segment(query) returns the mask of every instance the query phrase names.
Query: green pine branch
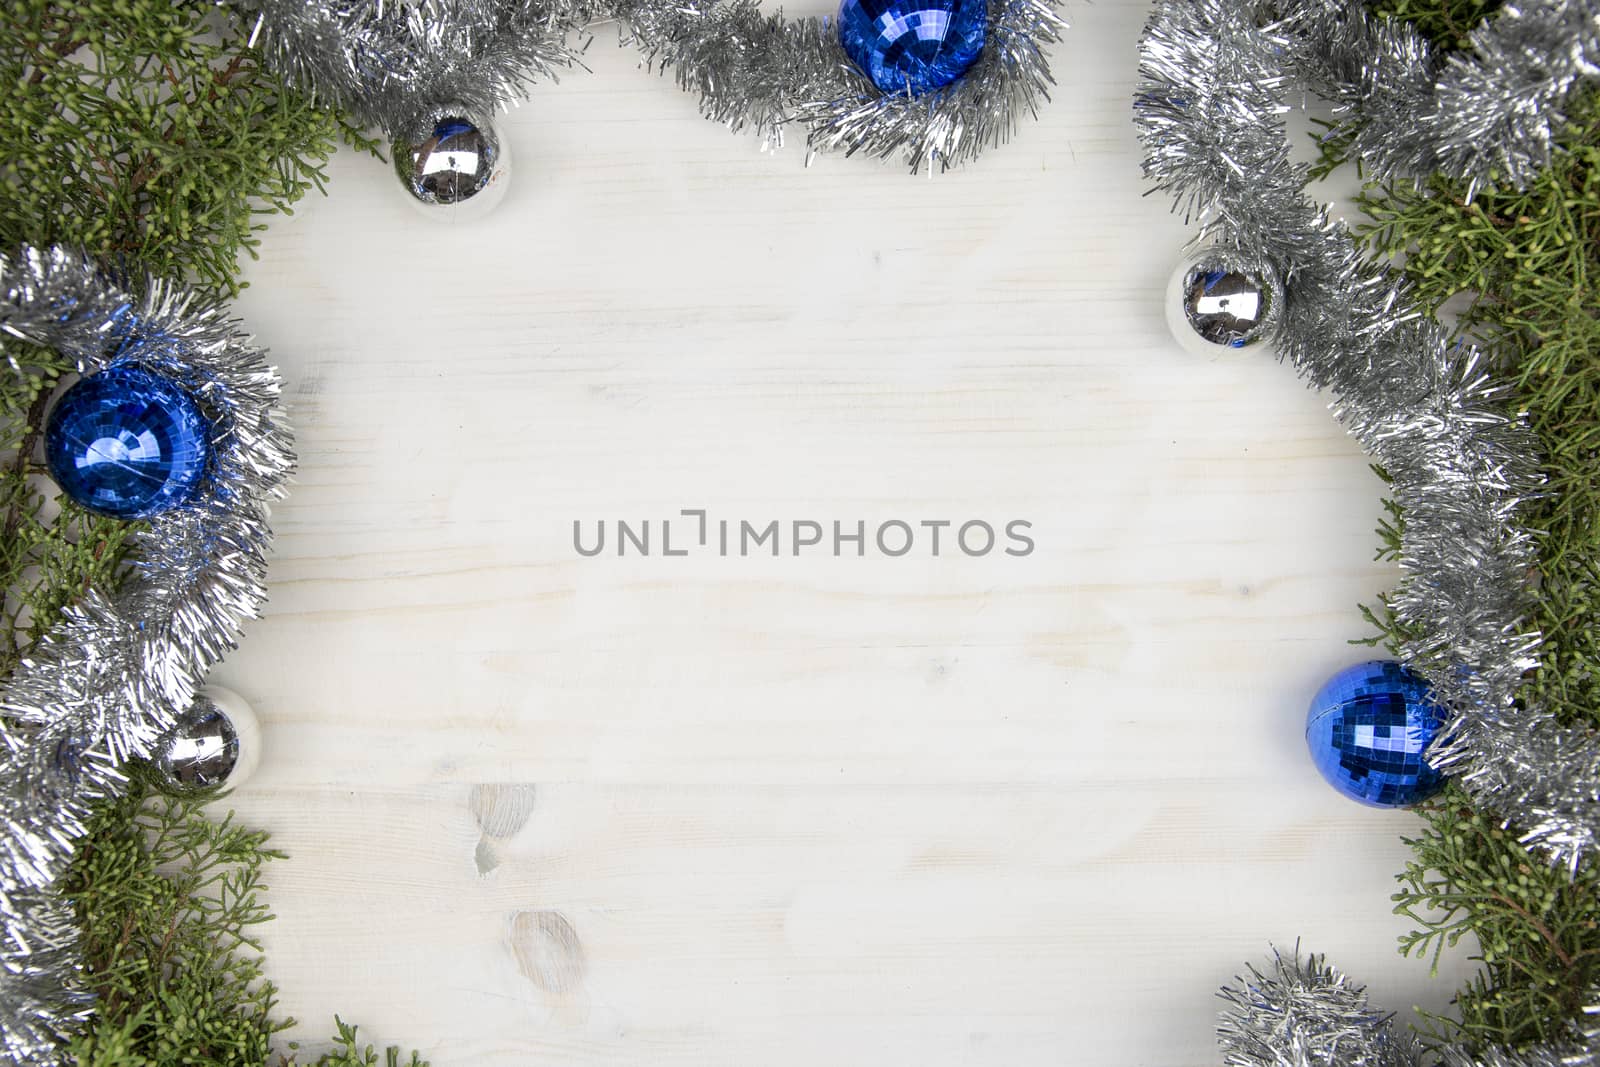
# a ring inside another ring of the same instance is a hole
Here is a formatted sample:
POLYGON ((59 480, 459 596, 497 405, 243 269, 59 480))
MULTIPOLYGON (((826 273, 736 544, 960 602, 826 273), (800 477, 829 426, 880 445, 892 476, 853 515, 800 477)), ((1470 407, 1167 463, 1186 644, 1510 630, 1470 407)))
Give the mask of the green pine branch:
POLYGON ((201 811, 210 797, 174 798, 155 791, 147 774, 137 774, 125 796, 99 806, 61 888, 77 912, 89 987, 97 998, 91 1026, 71 1044, 71 1052, 84 1067, 120 1067, 127 1063, 175 1064, 187 1062, 258 1067, 269 1059, 273 1035, 286 1024, 273 1019, 277 989, 264 979, 254 929, 272 917, 261 898, 263 865, 281 855, 266 847, 266 834, 241 828, 230 817, 214 822, 201 811))
POLYGON ((1600 979, 1600 882, 1591 869, 1576 879, 1528 854, 1517 841, 1517 833, 1472 810, 1463 793, 1452 787, 1423 808, 1424 832, 1407 840, 1415 856, 1399 877, 1402 888, 1395 896, 1396 912, 1409 918, 1417 928, 1401 938, 1401 953, 1437 962, 1442 951, 1469 935, 1478 943, 1482 969, 1455 998, 1459 1018, 1428 1015, 1425 1035, 1432 1040, 1517 1045, 1561 1039, 1584 1007, 1586 994, 1600 979))
MULTIPOLYGON (((100 805, 60 887, 78 916, 87 985, 95 997, 95 1014, 67 1049, 79 1067, 260 1067, 271 1058, 274 1037, 295 1021, 276 1017, 277 987, 265 977, 257 928, 273 918, 264 900, 264 867, 283 854, 267 846, 267 833, 242 827, 229 815, 217 821, 205 814, 215 795, 171 796, 158 790, 154 771, 137 769, 125 795, 100 805)), ((308 1067, 366 1067, 380 1063, 374 1049, 356 1044, 356 1029, 338 1019, 333 1050, 308 1063, 308 1067)), ((292 1044, 276 1062, 282 1067, 301 1063, 292 1044)), ((385 1064, 399 1066, 399 1048, 388 1049, 385 1064)), ((427 1067, 414 1052, 404 1067, 427 1067)))
MULTIPOLYGON (((357 1028, 344 1022, 336 1016, 337 1035, 334 1040, 334 1047, 307 1067, 380 1067, 379 1055, 371 1045, 360 1045, 357 1039, 357 1028)), ((385 1051, 381 1067, 429 1067, 414 1050, 407 1060, 401 1061, 401 1050, 394 1046, 388 1046, 385 1051)), ((292 1055, 280 1060, 279 1067, 291 1067, 296 1062, 292 1055)), ((296 1047, 291 1043, 291 1051, 296 1047)))
POLYGON ((240 48, 214 5, 196 0, 10 0, 0 12, 0 114, 0 186, 7 200, 0 212, 0 247, 65 242, 83 247, 113 267, 185 278, 225 295, 237 292, 238 256, 254 253, 267 216, 288 212, 303 195, 324 185, 324 163, 341 136, 365 148, 372 144, 330 110, 319 108, 261 68, 256 53, 240 48))

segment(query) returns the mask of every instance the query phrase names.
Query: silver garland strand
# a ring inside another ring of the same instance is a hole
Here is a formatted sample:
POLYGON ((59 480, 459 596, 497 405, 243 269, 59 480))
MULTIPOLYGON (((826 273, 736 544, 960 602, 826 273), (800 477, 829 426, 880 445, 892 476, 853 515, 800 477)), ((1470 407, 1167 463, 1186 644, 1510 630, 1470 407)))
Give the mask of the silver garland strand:
POLYGON ((95 799, 116 793, 125 780, 117 769, 128 757, 147 757, 179 712, 188 707, 205 672, 235 645, 243 620, 255 617, 264 594, 268 501, 279 496, 293 465, 290 434, 280 415, 279 378, 221 309, 163 281, 147 281, 136 296, 103 276, 95 265, 67 251, 23 249, 13 258, 0 257, 0 352, 9 339, 53 348, 89 374, 115 363, 137 365, 174 381, 190 393, 210 423, 213 463, 205 483, 191 502, 156 517, 134 543, 132 576, 118 596, 91 589, 29 653, 0 690, 0 1036, 0 1052, 16 1063, 49 1063, 62 1034, 86 1009, 77 980, 72 918, 54 892, 95 799))
POLYGON ((782 146, 784 127, 793 121, 806 127, 808 150, 903 158, 913 171, 956 166, 1009 139, 1024 114, 1036 114, 1053 83, 1042 48, 1059 39, 1065 26, 1050 0, 989 0, 987 38, 977 63, 953 84, 918 96, 882 92, 848 60, 829 21, 763 13, 757 0, 283 0, 241 0, 260 14, 250 41, 261 40, 271 64, 295 84, 393 134, 431 106, 456 103, 483 113, 518 100, 533 82, 577 61, 565 41, 597 21, 616 20, 623 26, 623 40, 641 48, 648 66, 672 73, 678 85, 699 97, 702 114, 734 130, 753 129, 768 147, 782 146))
POLYGON ((618 0, 616 10, 653 66, 672 70, 679 86, 699 96, 702 114, 735 130, 751 128, 772 148, 783 145, 783 127, 792 120, 808 128, 807 150, 903 158, 913 171, 948 168, 974 159, 987 147, 1007 142, 1023 114, 1036 114, 1053 84, 1042 47, 1058 40, 1066 25, 1048 0, 989 0, 987 37, 979 60, 955 83, 919 96, 882 92, 847 59, 831 22, 811 17, 791 21, 763 13, 757 0, 618 0))
MULTIPOLYGON (((1479 805, 1523 829, 1525 846, 1574 871, 1600 846, 1600 740, 1593 731, 1561 728, 1548 713, 1516 699, 1524 674, 1536 665, 1540 635, 1527 629, 1537 554, 1517 511, 1542 485, 1531 434, 1504 414, 1506 399, 1478 351, 1451 344, 1444 328, 1420 312, 1402 278, 1362 257, 1344 227, 1305 196, 1306 170, 1290 160, 1283 119, 1291 79, 1351 109, 1353 148, 1379 177, 1444 172, 1474 184, 1527 182, 1549 159, 1564 100, 1580 78, 1598 74, 1600 1, 1552 0, 1512 7, 1473 34, 1474 53, 1440 64, 1416 33, 1334 0, 1159 0, 1141 41, 1141 81, 1134 110, 1147 151, 1145 173, 1201 223, 1202 238, 1277 273, 1288 294, 1277 349, 1313 387, 1332 390, 1334 412, 1392 478, 1392 493, 1406 515, 1401 561, 1407 573, 1390 606, 1413 638, 1400 652, 1452 709, 1453 722, 1428 755, 1431 763, 1451 771, 1479 805)), ((1303 965, 1296 957, 1229 989, 1219 1036, 1228 1065, 1286 1067, 1418 1063, 1356 988, 1316 958, 1303 965)), ((1575 1067, 1600 1063, 1600 1027, 1592 1024, 1561 1042, 1521 1051, 1452 1048, 1441 1053, 1447 1067, 1575 1067)))
POLYGON ((21 1064, 52 1062, 63 1029, 83 1020, 89 1012, 89 999, 77 986, 77 924, 69 909, 49 894, 27 894, 20 900, 27 922, 5 916, 6 939, 0 945, 0 1063, 21 1064))
POLYGON ((1227 1004, 1218 1017, 1218 1042, 1226 1067, 1424 1067, 1596 1067, 1600 1060, 1600 990, 1596 990, 1588 1025, 1574 1026, 1564 1041, 1525 1050, 1446 1048, 1429 1058, 1405 1030, 1394 1026, 1392 1016, 1370 1008, 1365 991, 1315 955, 1302 959, 1297 951, 1288 959, 1275 952, 1266 971, 1253 967, 1218 994, 1227 1004))
POLYGON ((1315 954, 1302 961, 1298 951, 1287 960, 1275 950, 1267 972, 1253 966, 1218 994, 1228 1005, 1219 1016, 1218 1041, 1226 1067, 1410 1067, 1417 1062, 1418 1050, 1406 1031, 1394 1028, 1391 1016, 1370 1008, 1364 988, 1346 979, 1315 954))
MULTIPOLYGON (((1306 65, 1326 69, 1327 32, 1301 33, 1307 25, 1325 32, 1344 8, 1325 0, 1306 0, 1295 6, 1231 0, 1162 0, 1144 35, 1137 118, 1147 149, 1146 173, 1202 220, 1203 236, 1267 266, 1284 279, 1287 297, 1277 348, 1313 386, 1333 391, 1335 413, 1393 479, 1393 494, 1407 516, 1401 561, 1408 573, 1391 604, 1401 623, 1418 633, 1401 655, 1428 678, 1455 718, 1429 758, 1452 771, 1479 804, 1523 828, 1526 844, 1544 849, 1552 861, 1575 869, 1600 841, 1600 738, 1593 731, 1560 728, 1547 712, 1516 701, 1523 674, 1535 665, 1540 635, 1527 630, 1537 552, 1516 518, 1520 504, 1541 489, 1532 436, 1503 414, 1504 398, 1476 350, 1451 344, 1444 328, 1419 312, 1402 280, 1383 266, 1365 262, 1344 228, 1304 195, 1305 168, 1290 161, 1281 117, 1288 77, 1306 65)), ((1376 59, 1368 66, 1369 81, 1388 68, 1376 59)))
POLYGON ((241 7, 256 13, 248 43, 261 48, 272 68, 314 97, 392 135, 435 105, 453 105, 487 114, 522 97, 538 79, 552 78, 578 60, 567 41, 586 16, 580 4, 549 0, 240 0, 241 7))
POLYGON ((1297 14, 1304 20, 1299 32, 1312 46, 1303 57, 1312 86, 1360 115, 1350 147, 1374 176, 1382 178, 1440 173, 1476 186, 1493 181, 1521 188, 1550 162, 1556 135, 1565 122, 1564 103, 1583 80, 1600 77, 1600 11, 1591 0, 1542 0, 1532 4, 1510 4, 1470 34, 1470 47, 1440 63, 1425 40, 1410 25, 1372 17, 1363 10, 1312 5, 1297 14))

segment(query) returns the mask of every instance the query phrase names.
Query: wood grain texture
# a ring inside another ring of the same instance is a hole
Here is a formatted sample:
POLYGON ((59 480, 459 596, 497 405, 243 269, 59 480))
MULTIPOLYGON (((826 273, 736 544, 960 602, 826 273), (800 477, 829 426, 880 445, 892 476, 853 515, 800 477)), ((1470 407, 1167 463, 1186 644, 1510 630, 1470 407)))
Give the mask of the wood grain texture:
POLYGON ((1392 1007, 1442 1006, 1465 964, 1431 981, 1425 965, 1397 958, 1388 898, 1413 818, 1354 807, 1317 780, 1300 740, 1305 701, 1365 632, 1356 608, 1396 578, 1371 560, 1381 487, 1317 398, 1269 359, 1194 360, 1167 337, 1158 300, 1187 232, 1142 185, 1129 115, 1141 2, 1075 8, 1073 29, 1054 53, 1060 88, 1041 120, 967 170, 927 180, 865 161, 768 154, 696 116, 692 101, 601 40, 589 65, 506 119, 517 162, 508 199, 484 224, 457 227, 417 217, 375 160, 340 155, 329 196, 272 225, 238 309, 286 373, 302 461, 294 494, 277 509, 271 605, 216 678, 254 700, 268 735, 262 770, 233 802, 294 857, 273 870, 270 969, 312 1045, 335 1009, 379 1040, 415 1043, 437 1064, 1212 1064, 1214 988, 1274 942, 1323 949, 1392 1007), (1030 556, 580 558, 571 547, 572 521, 663 519, 697 506, 729 520, 1030 519, 1037 548, 1030 556))

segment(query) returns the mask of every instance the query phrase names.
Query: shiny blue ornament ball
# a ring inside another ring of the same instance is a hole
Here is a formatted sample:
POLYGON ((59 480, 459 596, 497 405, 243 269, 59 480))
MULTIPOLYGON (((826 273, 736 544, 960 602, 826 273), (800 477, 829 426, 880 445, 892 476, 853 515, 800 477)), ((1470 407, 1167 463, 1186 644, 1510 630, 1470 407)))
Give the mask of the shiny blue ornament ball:
POLYGON ((1340 671, 1321 688, 1309 705, 1305 737, 1318 770, 1337 790, 1360 802, 1379 807, 1407 807, 1438 793, 1445 778, 1422 758, 1444 723, 1444 711, 1435 701, 1429 683, 1394 661, 1369 661, 1340 671))
POLYGON ((180 505, 193 495, 206 473, 210 457, 209 424, 190 395, 169 379, 134 366, 116 366, 78 381, 59 398, 50 413, 45 432, 46 461, 54 480, 67 496, 85 509, 120 519, 145 518, 180 505))
POLYGON ((842 0, 838 20, 841 45, 851 60, 885 93, 918 95, 954 82, 976 62, 984 46, 987 18, 987 0, 842 0))

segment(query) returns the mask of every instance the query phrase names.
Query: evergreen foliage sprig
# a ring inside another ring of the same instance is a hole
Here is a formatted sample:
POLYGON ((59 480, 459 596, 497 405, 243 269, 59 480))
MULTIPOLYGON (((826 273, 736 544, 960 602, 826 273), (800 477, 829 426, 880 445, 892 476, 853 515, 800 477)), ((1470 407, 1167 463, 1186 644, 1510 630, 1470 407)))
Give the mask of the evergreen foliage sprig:
POLYGON ((10 0, 0 8, 0 114, 0 185, 7 201, 0 213, 0 245, 69 243, 83 248, 114 269, 184 278, 224 295, 237 292, 238 255, 254 252, 265 216, 291 211, 293 203, 324 182, 324 162, 342 135, 368 145, 332 111, 315 106, 261 67, 255 53, 237 46, 237 33, 219 33, 222 16, 215 4, 193 0, 10 0))
MULTIPOLYGON (((1485 347, 1498 373, 1516 385, 1515 402, 1540 440, 1548 492, 1525 508, 1520 520, 1539 544, 1538 603, 1532 624, 1545 635, 1538 665, 1523 692, 1567 724, 1600 727, 1600 93, 1572 100, 1553 165, 1525 190, 1490 189, 1469 200, 1465 184, 1438 179, 1368 184, 1356 202, 1367 218, 1356 234, 1374 254, 1395 258, 1426 308, 1453 316, 1456 333, 1485 347)), ((1586 992, 1600 979, 1600 874, 1591 863, 1570 880, 1566 871, 1544 867, 1519 844, 1516 831, 1475 810, 1454 787, 1423 808, 1424 830, 1408 842, 1415 856, 1400 875, 1395 909, 1417 925, 1401 942, 1402 952, 1431 958, 1462 940, 1477 944, 1483 969, 1454 999, 1460 1019, 1429 1017, 1430 1039, 1516 1046, 1555 1038, 1578 1016, 1586 992)), ((1409 19, 1446 51, 1464 45, 1466 32, 1499 5, 1493 0, 1382 0, 1380 12, 1409 19)), ((1380 558, 1397 558, 1405 516, 1391 501, 1379 530, 1380 558)), ((1373 642, 1398 647, 1408 636, 1381 604, 1366 612, 1379 633, 1373 642)), ((1337 127, 1323 143, 1319 174, 1347 161, 1337 127)))
POLYGON ((266 834, 241 827, 230 816, 215 822, 201 811, 211 797, 171 797, 154 790, 146 773, 136 773, 125 795, 100 805, 61 889, 77 910, 84 963, 96 1004, 90 1027, 72 1043, 71 1052, 81 1065, 206 1063, 231 1067, 258 1067, 269 1059, 272 1035, 286 1024, 273 1020, 277 989, 264 979, 254 928, 272 918, 261 898, 263 866, 281 855, 266 846, 266 834))
POLYGON ((1572 880, 1564 869, 1543 864, 1519 845, 1514 832, 1473 811, 1459 791, 1452 788, 1424 808, 1425 832, 1406 840, 1415 854, 1401 875, 1396 911, 1416 923, 1416 929, 1401 938, 1401 952, 1437 961, 1441 952, 1469 934, 1478 944, 1483 968, 1455 998, 1459 1018, 1429 1014, 1426 1025, 1429 1040, 1517 1045, 1558 1040, 1583 1009, 1586 994, 1600 978, 1600 886, 1591 870, 1572 880))
MULTIPOLYGON (((124 795, 100 805, 61 888, 76 910, 89 988, 96 996, 94 1017, 67 1050, 78 1067, 260 1067, 271 1058, 274 1035, 295 1023, 275 1016, 277 988, 264 977, 256 928, 273 918, 263 900, 265 865, 283 855, 267 846, 267 834, 206 813, 215 795, 174 796, 158 791, 152 771, 137 768, 124 795)), ((336 1019, 338 1034, 330 1051, 307 1063, 307 1067, 368 1067, 381 1063, 374 1049, 357 1044, 356 1028, 336 1019)), ((293 1044, 276 1062, 282 1067, 300 1063, 293 1044)), ((390 1047, 383 1062, 390 1067, 401 1065, 399 1048, 390 1047)), ((427 1067, 414 1052, 404 1067, 427 1067)))

